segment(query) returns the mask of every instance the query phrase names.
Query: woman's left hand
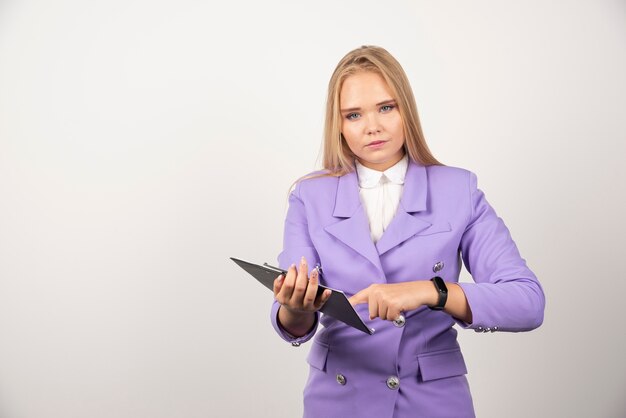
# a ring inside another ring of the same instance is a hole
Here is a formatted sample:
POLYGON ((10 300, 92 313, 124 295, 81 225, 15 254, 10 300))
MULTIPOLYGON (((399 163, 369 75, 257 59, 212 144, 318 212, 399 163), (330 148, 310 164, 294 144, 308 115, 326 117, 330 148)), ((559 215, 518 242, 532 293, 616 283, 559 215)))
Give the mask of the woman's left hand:
POLYGON ((369 307, 370 320, 378 317, 384 320, 396 320, 402 312, 413 310, 423 305, 435 305, 438 300, 438 295, 436 289, 430 281, 413 281, 408 282, 389 284, 373 284, 357 293, 348 299, 353 306, 364 303, 368 303, 369 307))

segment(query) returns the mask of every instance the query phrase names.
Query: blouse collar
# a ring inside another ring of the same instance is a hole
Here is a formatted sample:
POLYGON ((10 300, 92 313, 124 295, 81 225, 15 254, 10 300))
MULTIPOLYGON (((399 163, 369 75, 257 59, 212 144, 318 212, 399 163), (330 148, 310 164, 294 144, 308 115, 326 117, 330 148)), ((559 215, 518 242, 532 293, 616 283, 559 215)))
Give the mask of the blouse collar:
POLYGON ((387 181, 393 184, 403 185, 408 166, 408 156, 405 154, 401 160, 391 167, 384 171, 375 170, 364 166, 357 160, 355 160, 355 164, 360 188, 374 188, 381 182, 381 178, 385 177, 387 181))

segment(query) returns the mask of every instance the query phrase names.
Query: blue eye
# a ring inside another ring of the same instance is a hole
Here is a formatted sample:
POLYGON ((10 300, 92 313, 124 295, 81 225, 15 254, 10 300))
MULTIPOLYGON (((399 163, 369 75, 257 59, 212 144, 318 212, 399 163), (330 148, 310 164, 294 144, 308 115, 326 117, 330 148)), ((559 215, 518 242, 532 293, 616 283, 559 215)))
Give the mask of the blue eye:
POLYGON ((393 105, 383 105, 380 110, 382 111, 380 112, 388 112, 394 109, 396 107, 393 105))
POLYGON ((360 117, 360 115, 356 113, 350 113, 346 115, 346 119, 350 120, 354 120, 360 117))

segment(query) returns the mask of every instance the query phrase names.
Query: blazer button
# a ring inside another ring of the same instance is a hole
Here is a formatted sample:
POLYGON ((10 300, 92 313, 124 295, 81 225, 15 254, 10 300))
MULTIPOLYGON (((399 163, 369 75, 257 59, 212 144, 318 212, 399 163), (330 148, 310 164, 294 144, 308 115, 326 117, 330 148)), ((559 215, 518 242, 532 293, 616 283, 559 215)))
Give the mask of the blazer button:
POLYGON ((400 328, 404 326, 406 322, 404 315, 400 314, 393 322, 396 327, 400 328))
POLYGON ((480 332, 484 332, 483 327, 479 326, 475 329, 475 332, 480 333, 480 332))
POLYGON ((399 378, 395 376, 391 376, 387 379, 386 383, 388 388, 392 390, 394 390, 398 389, 400 384, 399 379, 399 378))
POLYGON ((346 383, 346 379, 345 376, 341 374, 337 374, 336 376, 336 380, 338 384, 343 385, 347 384, 346 383))
POLYGON ((436 273, 437 273, 443 269, 444 265, 444 263, 440 261, 435 264, 434 264, 433 268, 433 272, 436 273))

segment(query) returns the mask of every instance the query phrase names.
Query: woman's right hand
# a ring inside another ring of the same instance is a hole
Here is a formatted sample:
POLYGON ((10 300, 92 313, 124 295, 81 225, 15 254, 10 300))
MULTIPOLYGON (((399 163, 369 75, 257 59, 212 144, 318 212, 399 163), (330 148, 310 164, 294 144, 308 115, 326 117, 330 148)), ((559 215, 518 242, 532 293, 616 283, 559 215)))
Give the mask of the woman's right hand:
POLYGON ((292 335, 297 337, 302 336, 309 332, 315 323, 315 318, 314 313, 321 308, 331 295, 331 290, 327 289, 317 298, 317 293, 319 281, 319 277, 317 269, 313 270, 309 279, 306 259, 302 257, 298 270, 295 265, 290 266, 286 275, 280 275, 274 282, 273 290, 275 298, 281 305, 278 314, 278 321, 283 328, 292 335))

